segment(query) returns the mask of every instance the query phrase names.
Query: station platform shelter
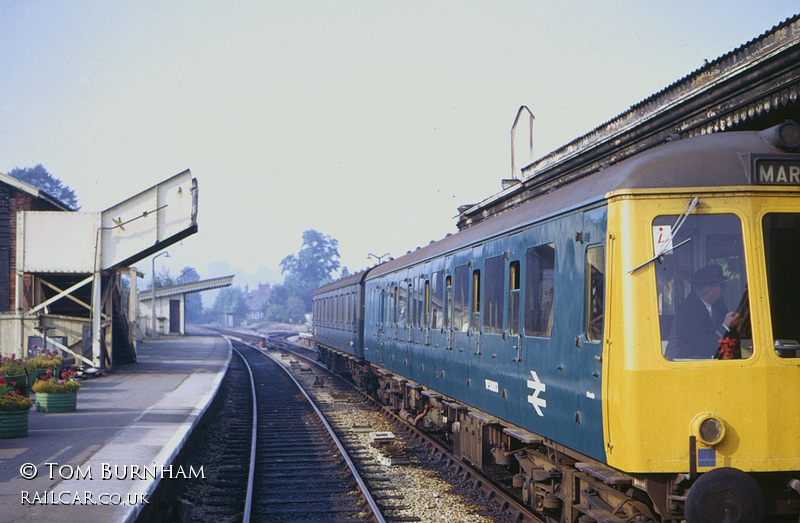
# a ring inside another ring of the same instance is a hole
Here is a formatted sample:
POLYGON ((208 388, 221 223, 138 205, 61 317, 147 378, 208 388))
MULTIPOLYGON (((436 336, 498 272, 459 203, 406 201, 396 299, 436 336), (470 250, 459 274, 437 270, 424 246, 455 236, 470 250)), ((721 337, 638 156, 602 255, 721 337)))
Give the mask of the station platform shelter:
POLYGON ((151 337, 167 334, 185 334, 186 330, 185 311, 185 298, 188 294, 223 288, 231 286, 234 276, 230 275, 201 281, 162 287, 156 287, 155 292, 155 302, 152 290, 143 291, 139 293, 139 330, 137 334, 141 340, 143 335, 151 337))

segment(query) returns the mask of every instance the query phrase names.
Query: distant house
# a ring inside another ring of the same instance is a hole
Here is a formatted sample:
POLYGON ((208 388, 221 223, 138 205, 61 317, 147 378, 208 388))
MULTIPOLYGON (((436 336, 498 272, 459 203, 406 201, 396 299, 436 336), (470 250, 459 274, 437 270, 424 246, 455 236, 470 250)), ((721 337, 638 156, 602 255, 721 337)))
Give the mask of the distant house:
POLYGON ((257 321, 263 320, 264 316, 264 309, 269 299, 271 292, 271 287, 270 283, 259 283, 257 289, 250 291, 248 290, 248 286, 245 286, 245 300, 247 305, 248 311, 246 316, 248 320, 257 321))

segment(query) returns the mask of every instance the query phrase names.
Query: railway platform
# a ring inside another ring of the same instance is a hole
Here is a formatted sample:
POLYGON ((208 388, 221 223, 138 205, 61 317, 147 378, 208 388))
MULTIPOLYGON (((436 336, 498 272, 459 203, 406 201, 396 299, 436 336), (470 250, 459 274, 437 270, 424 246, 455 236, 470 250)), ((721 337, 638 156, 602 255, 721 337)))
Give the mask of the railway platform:
POLYGON ((153 494, 160 481, 202 481, 202 466, 181 466, 175 461, 203 414, 210 405, 230 362, 231 350, 229 342, 220 336, 192 330, 187 336, 147 340, 139 345, 138 363, 116 367, 105 376, 85 381, 78 394, 77 411, 68 413, 41 413, 32 409, 29 416, 29 436, 24 438, 0 440, 0 520, 18 522, 60 519, 85 523, 132 522, 144 511, 152 510, 153 494))

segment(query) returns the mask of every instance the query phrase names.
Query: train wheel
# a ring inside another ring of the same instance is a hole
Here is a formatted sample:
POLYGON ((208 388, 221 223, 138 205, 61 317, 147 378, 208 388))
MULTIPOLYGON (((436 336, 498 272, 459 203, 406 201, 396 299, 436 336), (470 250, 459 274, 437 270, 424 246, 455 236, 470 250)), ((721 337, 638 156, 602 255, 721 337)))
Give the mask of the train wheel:
POLYGON ((764 518, 764 501, 763 496, 756 482, 748 475, 738 469, 730 468, 719 468, 705 473, 692 485, 686 500, 685 514, 687 523, 710 523, 714 522, 737 523, 762 522, 764 518))

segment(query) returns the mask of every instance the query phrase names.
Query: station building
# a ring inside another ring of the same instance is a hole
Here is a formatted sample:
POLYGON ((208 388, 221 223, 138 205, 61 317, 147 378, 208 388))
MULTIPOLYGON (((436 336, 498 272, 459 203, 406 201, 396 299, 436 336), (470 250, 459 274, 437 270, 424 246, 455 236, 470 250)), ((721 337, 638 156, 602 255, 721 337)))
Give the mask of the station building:
POLYGON ((38 189, 0 173, 0 353, 4 356, 26 356, 35 346, 57 349, 81 366, 105 370, 115 364, 136 362, 138 308, 137 271, 132 265, 197 231, 197 180, 186 170, 102 212, 80 212, 72 210, 38 189))
POLYGON ((154 303, 152 290, 142 291, 139 295, 139 316, 142 321, 138 323, 140 327, 137 334, 140 341, 143 336, 156 336, 166 334, 185 334, 185 309, 186 295, 189 294, 228 287, 232 284, 234 276, 230 275, 201 281, 155 288, 155 301, 154 303), (155 303, 155 310, 152 304, 155 303))

